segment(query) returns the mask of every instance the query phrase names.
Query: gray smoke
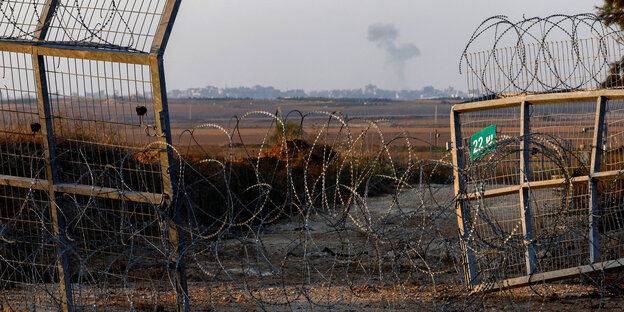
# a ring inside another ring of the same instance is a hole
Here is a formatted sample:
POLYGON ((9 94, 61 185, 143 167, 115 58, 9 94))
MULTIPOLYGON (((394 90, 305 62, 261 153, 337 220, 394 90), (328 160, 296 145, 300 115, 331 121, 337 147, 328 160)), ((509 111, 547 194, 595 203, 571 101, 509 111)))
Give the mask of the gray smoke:
POLYGON ((393 24, 373 24, 368 27, 368 40, 377 44, 378 47, 386 51, 394 68, 396 69, 397 75, 401 82, 405 85, 405 63, 409 60, 420 55, 420 50, 415 45, 410 43, 402 44, 397 44, 398 30, 393 24))

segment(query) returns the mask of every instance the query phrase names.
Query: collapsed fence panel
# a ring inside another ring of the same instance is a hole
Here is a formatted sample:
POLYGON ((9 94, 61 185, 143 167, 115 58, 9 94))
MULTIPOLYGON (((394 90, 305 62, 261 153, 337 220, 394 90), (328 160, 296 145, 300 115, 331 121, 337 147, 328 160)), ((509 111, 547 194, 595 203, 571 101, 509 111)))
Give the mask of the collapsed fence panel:
POLYGON ((620 204, 622 166, 620 165, 622 141, 617 138, 621 133, 623 92, 615 90, 603 90, 556 94, 529 95, 489 101, 455 105, 452 111, 461 122, 455 125, 460 138, 470 138, 486 127, 496 125, 497 129, 495 142, 483 153, 471 158, 471 153, 475 153, 475 142, 453 141, 454 148, 464 150, 463 165, 457 169, 462 182, 456 189, 456 195, 465 198, 468 207, 460 212, 459 219, 464 225, 464 252, 473 256, 466 258, 467 282, 477 289, 512 287, 573 277, 582 274, 624 266, 621 249, 622 217, 624 210, 620 204))

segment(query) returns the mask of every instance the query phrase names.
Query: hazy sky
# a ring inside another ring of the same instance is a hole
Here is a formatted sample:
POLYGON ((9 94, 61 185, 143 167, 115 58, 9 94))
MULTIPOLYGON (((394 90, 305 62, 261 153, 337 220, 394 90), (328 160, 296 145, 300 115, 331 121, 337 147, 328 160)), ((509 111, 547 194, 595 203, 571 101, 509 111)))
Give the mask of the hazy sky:
POLYGON ((557 13, 571 14, 591 12, 602 0, 450 0, 446 1, 424 0, 184 0, 165 56, 168 88, 175 89, 212 85, 222 87, 263 85, 281 88, 315 90, 341 88, 360 88, 370 83, 386 88, 400 88, 419 89, 430 84, 440 89, 451 85, 462 90, 467 89, 465 80, 458 72, 459 57, 471 34, 482 21, 491 16, 502 14, 518 21, 523 16, 545 16, 557 13), (393 25, 397 31, 394 41, 371 41, 368 32, 370 25, 384 26, 393 25), (402 59, 404 67, 404 82, 397 76, 397 66, 390 55, 398 49, 411 51, 410 58, 402 59))

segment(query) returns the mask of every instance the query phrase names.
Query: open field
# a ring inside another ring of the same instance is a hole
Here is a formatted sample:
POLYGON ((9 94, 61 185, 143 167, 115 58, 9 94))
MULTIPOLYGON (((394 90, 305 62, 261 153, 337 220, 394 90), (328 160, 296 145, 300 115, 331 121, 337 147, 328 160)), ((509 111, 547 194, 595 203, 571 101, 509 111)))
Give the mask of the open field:
MULTIPOLYGON (((222 100, 200 99, 171 99, 169 105, 172 123, 172 133, 175 143, 180 134, 185 130, 203 123, 214 123, 226 128, 233 128, 236 124, 235 116, 240 117, 252 111, 263 111, 274 113, 279 110, 286 120, 300 120, 298 112, 305 114, 320 111, 331 113, 337 111, 350 119, 349 125, 352 129, 352 133, 357 133, 369 125, 367 121, 388 120, 383 125, 382 131, 388 138, 399 134, 399 128, 407 131, 413 140, 414 148, 428 150, 430 143, 435 143, 435 134, 437 130, 439 134, 437 146, 441 149, 445 148, 445 143, 450 141, 449 122, 450 107, 457 102, 442 100, 400 101, 366 100, 355 99, 335 100, 300 100, 294 99, 272 100, 222 100)), ((240 123, 241 133, 247 144, 259 144, 269 131, 272 120, 263 116, 254 115, 246 118, 240 123)), ((222 145, 227 144, 227 139, 218 131, 210 129, 200 131, 197 135, 200 145, 222 145)), ((328 116, 317 114, 305 118, 307 123, 324 122, 328 116)))

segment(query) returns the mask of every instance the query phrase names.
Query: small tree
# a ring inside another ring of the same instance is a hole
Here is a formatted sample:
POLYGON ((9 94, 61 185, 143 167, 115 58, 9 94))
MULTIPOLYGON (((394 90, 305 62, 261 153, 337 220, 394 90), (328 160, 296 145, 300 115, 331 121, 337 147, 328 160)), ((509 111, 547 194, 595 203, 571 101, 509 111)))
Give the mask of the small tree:
MULTIPOLYGON (((595 7, 598 11, 598 15, 603 21, 606 26, 617 25, 622 30, 624 30, 624 0, 605 0, 604 5, 595 7)), ((601 83, 601 87, 611 88, 612 87, 620 87, 624 86, 624 82, 622 79, 622 75, 624 72, 624 59, 610 64, 609 74, 605 80, 601 83)))
POLYGON ((285 134, 287 140, 293 140, 291 139, 301 138, 304 134, 301 124, 296 123, 291 121, 287 121, 284 123, 280 123, 278 122, 276 126, 273 134, 270 138, 270 143, 278 144, 282 142, 285 134), (285 131, 283 130, 285 125, 285 131))
POLYGON ((624 0, 605 0, 605 5, 596 7, 598 10, 598 16, 603 19, 606 25, 609 26, 613 24, 617 24, 620 28, 624 30, 624 0))

